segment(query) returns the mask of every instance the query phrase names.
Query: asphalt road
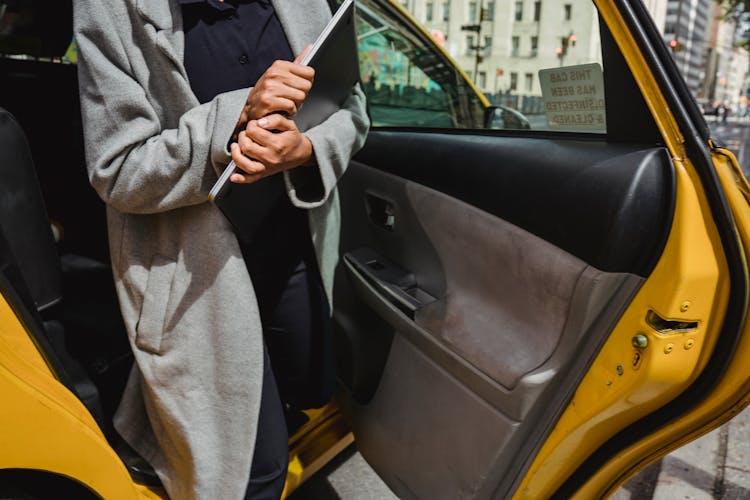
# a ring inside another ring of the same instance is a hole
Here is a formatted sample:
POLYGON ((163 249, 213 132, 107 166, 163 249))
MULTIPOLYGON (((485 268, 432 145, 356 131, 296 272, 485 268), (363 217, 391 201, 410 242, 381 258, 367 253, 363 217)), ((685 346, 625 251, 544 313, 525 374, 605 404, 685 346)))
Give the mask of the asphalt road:
MULTIPOLYGON (((750 499, 750 407, 728 423, 705 436, 679 449, 645 469, 629 481, 613 495, 612 500, 709 500, 713 499, 728 500, 750 499)), ((397 498, 378 477, 357 451, 355 443, 341 454, 291 496, 290 500, 391 500, 397 498)), ((750 177, 750 154, 745 151, 750 142, 750 122, 730 122, 726 124, 712 124, 712 137, 719 140, 735 154, 745 175, 750 177)))

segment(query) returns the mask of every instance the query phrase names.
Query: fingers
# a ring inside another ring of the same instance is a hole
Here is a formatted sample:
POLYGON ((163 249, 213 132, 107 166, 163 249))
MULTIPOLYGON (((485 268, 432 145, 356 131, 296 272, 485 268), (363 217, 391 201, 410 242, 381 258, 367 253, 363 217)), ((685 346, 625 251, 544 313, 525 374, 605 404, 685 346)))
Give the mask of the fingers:
POLYGON ((286 84, 293 87, 308 92, 313 80, 315 72, 313 68, 292 62, 280 60, 276 60, 263 74, 266 78, 276 79, 280 80, 286 84))
POLYGON ((243 154, 250 156, 267 165, 269 161, 273 164, 279 161, 279 157, 283 157, 287 149, 287 144, 290 139, 285 133, 290 132, 299 133, 295 121, 278 114, 272 114, 258 120, 253 120, 249 122, 245 131, 240 134, 240 146, 243 154))
MULTIPOLYGON (((278 80, 271 79, 262 81, 252 89, 248 99, 249 114, 255 118, 259 118, 268 114, 276 112, 281 112, 290 116, 295 114, 307 95, 307 91, 297 88, 289 86, 278 80)), ((309 90, 309 81, 307 87, 309 90)))
POLYGON ((273 114, 260 120, 249 122, 246 130, 239 134, 238 141, 240 152, 244 155, 264 165, 266 170, 263 175, 269 175, 277 171, 290 161, 289 154, 298 140, 299 133, 295 123, 289 119, 277 114, 273 114))
MULTIPOLYGON (((251 170, 242 169, 252 174, 260 172, 255 164, 259 163, 264 167, 263 175, 269 175, 275 172, 284 161, 289 147, 288 143, 290 139, 285 134, 272 132, 259 126, 255 120, 249 123, 247 130, 240 133, 238 137, 238 145, 240 153, 251 160, 253 164, 242 163, 248 166, 251 170)), ((278 126, 284 126, 280 122, 278 126)))
POLYGON ((250 92, 246 105, 250 118, 259 118, 274 112, 281 112, 290 116, 295 114, 302 104, 311 88, 314 75, 314 69, 287 61, 275 61, 264 73, 250 92))
POLYGON ((230 181, 234 183, 241 184, 249 184, 255 182, 259 180, 263 177, 262 174, 257 174, 251 175, 247 174, 233 173, 230 177, 230 181))
POLYGON ((256 103, 252 107, 252 115, 257 118, 259 118, 274 113, 282 113, 292 117, 297 112, 298 108, 302 101, 295 101, 288 98, 275 96, 268 93, 266 93, 259 96, 256 103))
POLYGON ((286 117, 282 114, 274 113, 259 119, 249 122, 246 131, 253 140, 259 139, 255 141, 267 146, 268 139, 272 140, 273 132, 278 132, 297 131, 297 124, 291 119, 286 117))
POLYGON ((244 131, 240 132, 236 143, 231 144, 232 157, 236 164, 242 171, 230 177, 230 181, 243 183, 254 182, 259 179, 309 162, 313 153, 312 145, 309 139, 300 133, 293 121, 281 115, 275 114, 256 120, 251 120, 244 131))
POLYGON ((296 64, 300 64, 301 62, 306 56, 312 48, 312 44, 308 44, 303 50, 294 60, 295 65, 296 64))
MULTIPOLYGON (((231 156, 236 165, 242 172, 232 174, 230 177, 230 181, 238 183, 246 183, 253 182, 261 178, 265 170, 265 166, 261 163, 246 156, 242 152, 239 143, 232 143, 230 147, 231 149, 231 156)), ((244 133, 241 133, 239 138, 243 138, 244 133)))

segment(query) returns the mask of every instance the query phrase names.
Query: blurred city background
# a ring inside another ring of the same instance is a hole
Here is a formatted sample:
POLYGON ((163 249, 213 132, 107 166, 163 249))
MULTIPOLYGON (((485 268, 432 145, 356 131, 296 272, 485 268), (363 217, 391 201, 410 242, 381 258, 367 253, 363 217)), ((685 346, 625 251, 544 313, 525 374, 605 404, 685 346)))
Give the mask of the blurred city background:
MULTIPOLYGON (((536 116, 542 117, 542 93, 536 73, 539 68, 571 65, 600 59, 597 17, 590 0, 568 0, 560 13, 558 2, 510 0, 467 1, 463 0, 401 0, 401 4, 457 62, 492 103, 520 110, 534 124, 536 116)), ((732 8, 728 2, 718 3, 713 0, 645 0, 645 4, 693 94, 709 120, 746 119, 748 115, 748 86, 750 17, 732 8)))

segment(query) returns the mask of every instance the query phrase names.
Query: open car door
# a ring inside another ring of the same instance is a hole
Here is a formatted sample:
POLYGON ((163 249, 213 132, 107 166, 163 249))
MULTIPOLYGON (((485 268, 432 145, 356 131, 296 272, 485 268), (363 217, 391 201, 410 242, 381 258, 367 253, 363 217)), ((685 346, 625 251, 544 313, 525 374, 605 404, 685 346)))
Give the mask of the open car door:
MULTIPOLYGON (((540 37, 577 34, 566 51, 533 57, 538 67, 511 72, 505 103, 520 88, 519 74, 540 97, 515 99, 515 107, 528 114, 531 130, 481 130, 488 113, 471 83, 399 6, 371 0, 359 0, 358 22, 362 77, 373 126, 365 148, 356 156, 341 184, 341 258, 333 294, 342 406, 351 421, 360 452, 401 498, 498 498, 599 497, 611 492, 637 469, 727 419, 747 403, 749 369, 740 360, 750 352, 750 338, 744 334, 747 299, 748 187, 731 153, 714 147, 704 121, 642 4, 636 0, 575 1, 573 18, 560 1, 544 1, 525 28, 509 17, 507 39, 534 24, 540 37)), ((494 27, 503 13, 494 8, 494 27)))

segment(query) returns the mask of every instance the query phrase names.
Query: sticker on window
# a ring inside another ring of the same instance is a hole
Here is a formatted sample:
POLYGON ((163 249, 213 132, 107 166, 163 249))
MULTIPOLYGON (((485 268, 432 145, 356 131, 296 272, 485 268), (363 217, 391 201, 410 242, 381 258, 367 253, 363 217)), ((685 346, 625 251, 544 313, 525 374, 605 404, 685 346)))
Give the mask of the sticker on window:
POLYGON ((581 65, 544 69, 539 71, 545 113, 550 128, 558 130, 601 132, 606 131, 606 120, 603 76, 601 66, 597 63, 592 63, 581 65))

